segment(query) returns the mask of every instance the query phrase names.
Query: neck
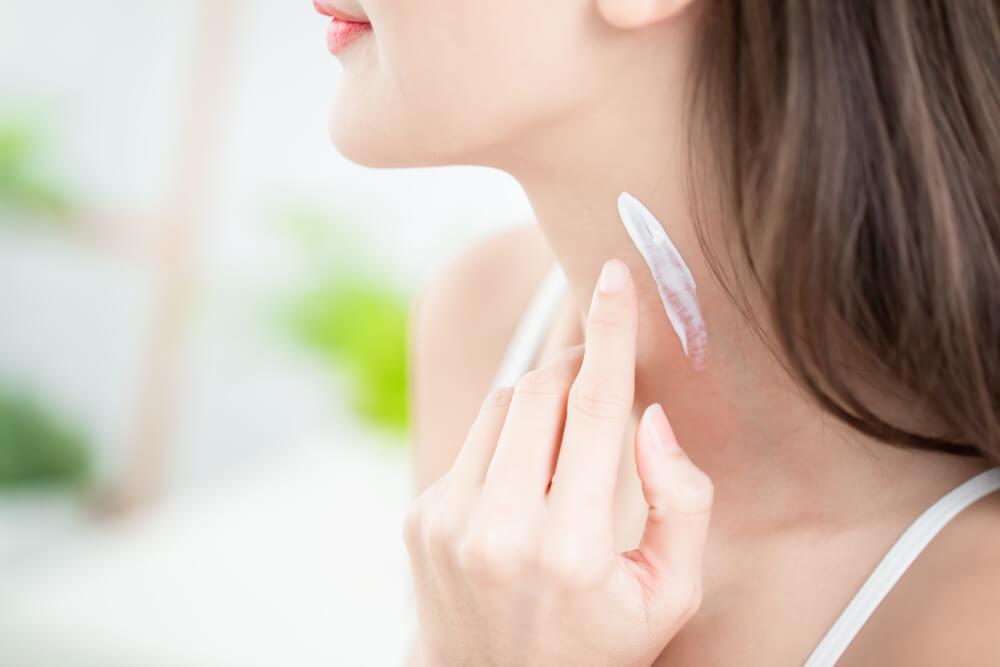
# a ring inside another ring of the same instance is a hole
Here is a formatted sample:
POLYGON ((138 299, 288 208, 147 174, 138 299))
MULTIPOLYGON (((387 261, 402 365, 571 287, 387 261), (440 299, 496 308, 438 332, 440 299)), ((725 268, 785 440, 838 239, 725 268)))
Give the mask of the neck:
POLYGON ((697 239, 682 189, 683 143, 672 130, 667 109, 625 104, 619 109, 604 109, 579 123, 562 122, 559 134, 533 140, 530 160, 523 154, 506 166, 526 191, 539 224, 565 274, 583 327, 601 265, 615 256, 629 264, 638 289, 640 308, 634 415, 653 402, 661 402, 685 451, 716 483, 713 526, 732 536, 770 534, 780 526, 841 529, 866 518, 874 520, 909 514, 983 466, 981 462, 938 454, 903 450, 869 440, 822 411, 798 388, 737 310, 711 272, 697 239), (648 268, 617 215, 616 200, 622 190, 634 194, 657 216, 692 270, 708 332, 708 352, 704 369, 695 370, 682 352, 648 268))

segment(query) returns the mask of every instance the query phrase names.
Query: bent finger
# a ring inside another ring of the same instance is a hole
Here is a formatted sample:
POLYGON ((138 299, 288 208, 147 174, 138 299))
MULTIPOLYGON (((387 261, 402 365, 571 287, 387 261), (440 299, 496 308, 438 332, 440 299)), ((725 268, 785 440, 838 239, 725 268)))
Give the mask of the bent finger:
POLYGON ((488 469, 483 489, 484 499, 500 497, 510 502, 535 502, 543 499, 552 475, 565 420, 566 397, 582 363, 583 345, 578 345, 559 352, 543 366, 524 374, 515 384, 511 401, 493 458, 488 469))
POLYGON ((502 430, 513 395, 513 386, 507 385, 493 388, 484 399, 463 444, 450 470, 451 484, 459 495, 465 496, 481 488, 502 430))
POLYGON ((644 496, 649 508, 645 527, 638 549, 656 579, 677 578, 687 581, 700 581, 705 543, 713 501, 714 489, 711 479, 694 464, 679 445, 661 406, 656 402, 645 409, 636 438, 636 462, 644 496))

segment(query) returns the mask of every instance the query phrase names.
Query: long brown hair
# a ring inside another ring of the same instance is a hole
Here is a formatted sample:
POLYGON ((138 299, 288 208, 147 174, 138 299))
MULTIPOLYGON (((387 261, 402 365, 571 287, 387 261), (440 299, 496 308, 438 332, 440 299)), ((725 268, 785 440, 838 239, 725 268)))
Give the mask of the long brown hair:
POLYGON ((710 251, 713 241, 699 224, 699 237, 715 271, 732 296, 748 304, 740 272, 746 270, 765 295, 782 362, 824 408, 853 427, 886 443, 1000 459, 1000 4, 997 0, 703 0, 690 111, 706 131, 692 135, 693 174, 703 167, 705 156, 723 194, 716 210, 723 216, 730 262, 722 263, 710 251), (874 410, 871 396, 895 396, 902 410, 874 410))

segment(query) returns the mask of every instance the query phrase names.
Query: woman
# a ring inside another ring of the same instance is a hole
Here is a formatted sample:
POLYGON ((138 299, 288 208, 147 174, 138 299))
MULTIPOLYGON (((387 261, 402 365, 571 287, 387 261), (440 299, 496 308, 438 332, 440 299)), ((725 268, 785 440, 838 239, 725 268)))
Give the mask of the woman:
POLYGON ((1000 662, 1000 474, 1000 278, 1000 10, 994 0, 506 0, 317 0, 333 20, 329 44, 345 68, 331 123, 332 141, 349 160, 373 167, 474 164, 505 170, 524 187, 538 222, 482 243, 449 265, 421 295, 414 322, 413 390, 419 495, 405 525, 420 624, 415 660, 423 664, 580 665, 980 665, 1000 662), (672 328, 651 273, 616 212, 617 197, 627 190, 656 215, 691 271, 709 342, 704 366, 691 364, 672 328))

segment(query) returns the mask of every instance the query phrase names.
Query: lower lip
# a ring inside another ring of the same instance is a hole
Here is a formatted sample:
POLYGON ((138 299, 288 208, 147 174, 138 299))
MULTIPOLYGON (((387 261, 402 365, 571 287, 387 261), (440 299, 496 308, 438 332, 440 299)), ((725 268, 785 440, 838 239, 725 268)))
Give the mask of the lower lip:
POLYGON ((370 33, 372 29, 371 23, 364 23, 345 21, 335 17, 332 21, 328 30, 327 41, 330 52, 335 54, 357 39, 370 33))

